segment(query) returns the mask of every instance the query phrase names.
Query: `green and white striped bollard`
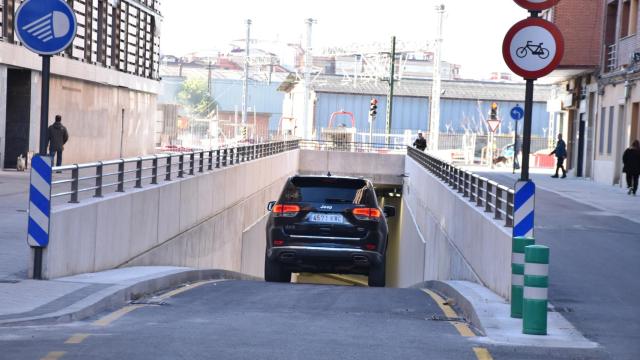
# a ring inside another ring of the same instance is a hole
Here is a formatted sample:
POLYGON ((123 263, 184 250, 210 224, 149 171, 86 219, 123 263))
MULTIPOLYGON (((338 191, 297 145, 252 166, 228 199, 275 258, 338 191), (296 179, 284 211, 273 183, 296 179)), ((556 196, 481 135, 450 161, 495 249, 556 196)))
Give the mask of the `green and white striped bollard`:
POLYGON ((534 245, 536 241, 532 238, 524 237, 514 237, 512 240, 512 262, 511 266, 512 270, 511 295, 511 318, 522 318, 523 294, 524 278, 525 256, 525 246, 534 245))
POLYGON ((524 289, 523 296, 523 333, 533 335, 547 335, 548 281, 549 247, 540 245, 531 245, 525 247, 524 289))

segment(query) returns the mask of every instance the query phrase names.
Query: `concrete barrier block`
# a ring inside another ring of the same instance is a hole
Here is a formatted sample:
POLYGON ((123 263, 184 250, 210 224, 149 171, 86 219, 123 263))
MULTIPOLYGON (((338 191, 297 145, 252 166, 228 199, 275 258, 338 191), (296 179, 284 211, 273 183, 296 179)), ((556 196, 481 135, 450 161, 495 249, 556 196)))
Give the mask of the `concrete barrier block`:
POLYGON ((181 186, 179 182, 174 182, 159 186, 158 189, 159 195, 158 218, 158 244, 163 242, 176 235, 180 232, 180 188, 181 186))
POLYGON ((45 279, 49 279, 86 272, 92 272, 94 268, 94 261, 96 241, 98 211, 94 204, 68 208, 58 211, 53 211, 50 218, 50 243, 43 253, 43 265, 42 274, 45 279))
POLYGON ((94 272, 113 268, 129 260, 131 239, 132 209, 132 195, 124 195, 107 199, 97 203, 97 226, 95 262, 94 272))
POLYGON ((242 237, 242 244, 241 273, 264 278, 264 262, 266 246, 266 235, 265 230, 268 217, 264 216, 243 232, 242 237))
POLYGON ((158 243, 158 235, 160 208, 160 190, 157 188, 150 188, 143 191, 136 192, 131 194, 131 214, 129 251, 128 260, 150 249, 158 243))
POLYGON ((198 187, 198 178, 187 178, 179 182, 180 186, 180 200, 179 204, 180 214, 180 232, 185 231, 197 223, 197 214, 198 208, 197 204, 199 200, 198 187))

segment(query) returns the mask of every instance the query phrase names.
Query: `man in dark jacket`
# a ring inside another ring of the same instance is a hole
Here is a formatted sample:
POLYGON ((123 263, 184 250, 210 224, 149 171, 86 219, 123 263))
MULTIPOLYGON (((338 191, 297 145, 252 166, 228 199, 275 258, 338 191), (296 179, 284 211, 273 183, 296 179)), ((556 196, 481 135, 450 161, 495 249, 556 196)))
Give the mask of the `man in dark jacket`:
POLYGON ((66 128, 61 124, 61 115, 55 115, 55 123, 48 128, 48 137, 49 155, 53 157, 55 154, 56 160, 55 166, 61 166, 62 162, 62 153, 64 149, 64 145, 68 140, 68 133, 66 128))
POLYGON ((414 141, 413 146, 417 148, 419 150, 424 151, 426 148, 426 140, 423 136, 421 132, 418 133, 418 138, 414 141))
POLYGON ((636 139, 629 148, 624 151, 623 156, 623 172, 626 173, 626 179, 628 187, 628 194, 636 195, 638 188, 638 184, 640 176, 640 142, 636 139))
POLYGON ((552 178, 558 178, 558 170, 562 169, 562 178, 566 178, 566 171, 563 164, 567 156, 566 144, 562 138, 562 134, 558 134, 557 138, 558 140, 555 149, 549 155, 555 155, 557 159, 557 164, 555 172, 555 175, 552 176, 552 178))

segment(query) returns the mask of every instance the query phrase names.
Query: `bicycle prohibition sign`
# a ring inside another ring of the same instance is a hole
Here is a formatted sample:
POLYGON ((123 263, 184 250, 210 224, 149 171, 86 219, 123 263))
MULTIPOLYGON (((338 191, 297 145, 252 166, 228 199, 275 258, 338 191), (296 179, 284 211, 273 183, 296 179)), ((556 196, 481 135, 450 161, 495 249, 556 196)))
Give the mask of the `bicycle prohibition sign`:
POLYGON ((550 53, 548 49, 543 47, 543 43, 542 42, 535 46, 532 41, 527 41, 526 45, 518 48, 516 51, 516 56, 519 58, 524 58, 529 52, 533 55, 537 55, 541 59, 547 59, 550 53))

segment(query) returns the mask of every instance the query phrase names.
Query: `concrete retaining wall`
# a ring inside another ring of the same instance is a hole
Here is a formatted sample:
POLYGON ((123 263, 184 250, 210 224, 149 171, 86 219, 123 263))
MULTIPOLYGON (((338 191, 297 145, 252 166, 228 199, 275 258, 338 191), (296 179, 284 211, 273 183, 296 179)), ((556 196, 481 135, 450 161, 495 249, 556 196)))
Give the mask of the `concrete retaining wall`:
POLYGON ((428 280, 467 280, 480 283, 507 299, 510 295, 511 231, 500 222, 494 221, 491 216, 443 183, 408 156, 405 160, 405 170, 408 175, 403 186, 402 237, 400 244, 401 261, 398 272, 398 286, 409 286, 428 280))
POLYGON ((251 274, 261 267, 264 259, 264 244, 260 245, 256 237, 242 235, 266 215, 266 202, 277 198, 287 178, 297 172, 300 151, 295 150, 176 181, 78 204, 61 206, 52 210, 49 248, 44 251, 43 278, 53 278, 88 272, 93 272, 122 266, 145 265, 168 265, 201 268, 213 268, 240 272, 244 268, 251 269, 251 274), (243 249, 243 246, 262 246, 261 250, 243 249), (258 268, 253 262, 261 263, 258 268))
POLYGON ((401 176, 404 172, 404 154, 397 154, 366 153, 330 151, 300 150, 300 174, 326 174, 330 171, 333 175, 361 177, 362 176, 369 179, 375 184, 398 185, 402 185, 402 178, 401 176))

